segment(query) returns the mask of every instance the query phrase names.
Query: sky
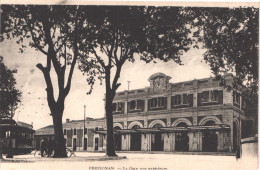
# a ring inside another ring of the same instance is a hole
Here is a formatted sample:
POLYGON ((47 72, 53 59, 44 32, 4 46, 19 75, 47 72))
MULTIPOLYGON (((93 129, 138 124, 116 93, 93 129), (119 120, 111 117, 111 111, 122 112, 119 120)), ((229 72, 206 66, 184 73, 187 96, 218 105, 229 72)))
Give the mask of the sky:
MULTIPOLYGON (((0 43, 0 55, 4 57, 4 62, 7 67, 19 71, 15 75, 17 83, 16 87, 22 92, 21 102, 18 108, 15 112, 14 120, 22 121, 29 124, 33 123, 33 128, 38 129, 42 127, 47 126, 53 123, 49 108, 47 104, 46 94, 45 90, 46 86, 42 72, 35 65, 42 62, 44 66, 47 58, 41 53, 29 47, 22 53, 19 53, 19 49, 20 45, 17 45, 15 39, 12 40, 6 40, 0 43)), ((209 65, 203 60, 203 54, 206 49, 192 49, 181 57, 183 65, 180 66, 172 61, 167 62, 157 61, 157 63, 152 63, 146 64, 145 62, 137 60, 134 64, 128 62, 124 64, 119 81, 121 84, 117 92, 127 90, 128 88, 128 81, 130 81, 130 90, 134 89, 143 88, 149 86, 148 78, 154 73, 161 72, 173 78, 169 81, 172 83, 204 78, 212 76, 209 65)), ((65 101, 65 109, 63 115, 63 123, 66 119, 75 120, 84 119, 84 105, 86 105, 86 117, 99 118, 104 117, 104 104, 105 84, 102 85, 96 84, 91 95, 87 95, 89 88, 87 84, 86 79, 76 65, 73 76, 71 89, 65 101)), ((54 74, 52 74, 52 79, 55 84, 58 83, 54 74)), ((54 91, 59 90, 54 84, 54 91)))

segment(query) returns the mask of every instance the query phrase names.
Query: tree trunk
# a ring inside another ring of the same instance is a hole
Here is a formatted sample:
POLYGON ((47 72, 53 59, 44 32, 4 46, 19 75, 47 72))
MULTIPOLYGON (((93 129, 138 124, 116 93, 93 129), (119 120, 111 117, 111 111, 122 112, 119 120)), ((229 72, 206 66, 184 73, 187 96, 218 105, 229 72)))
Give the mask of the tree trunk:
POLYGON ((3 143, 2 145, 2 140, 0 140, 0 159, 3 159, 2 155, 2 151, 3 147, 2 149, 3 143))
POLYGON ((54 133, 55 142, 54 155, 53 157, 58 158, 62 158, 67 157, 66 150, 65 142, 63 132, 62 118, 64 107, 64 105, 60 104, 59 106, 57 103, 56 108, 58 111, 54 113, 52 113, 53 117, 54 133))
POLYGON ((106 116, 107 132, 107 150, 106 152, 107 156, 117 156, 115 152, 114 138, 113 129, 113 123, 112 106, 113 98, 111 94, 111 92, 106 91, 106 107, 105 105, 106 112, 106 116))

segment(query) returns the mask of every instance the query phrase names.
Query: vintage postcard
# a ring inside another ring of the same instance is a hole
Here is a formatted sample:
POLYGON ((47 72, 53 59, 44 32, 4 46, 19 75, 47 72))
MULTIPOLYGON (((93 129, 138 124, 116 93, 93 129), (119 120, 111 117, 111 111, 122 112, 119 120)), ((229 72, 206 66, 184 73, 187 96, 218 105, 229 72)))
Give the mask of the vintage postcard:
POLYGON ((2 0, 0 8, 1 13, 0 58, 0 169, 77 169, 100 170, 157 170, 202 169, 258 169, 258 105, 259 31, 259 3, 247 2, 220 2, 120 1, 78 1, 74 0, 52 1, 12 1, 2 0))

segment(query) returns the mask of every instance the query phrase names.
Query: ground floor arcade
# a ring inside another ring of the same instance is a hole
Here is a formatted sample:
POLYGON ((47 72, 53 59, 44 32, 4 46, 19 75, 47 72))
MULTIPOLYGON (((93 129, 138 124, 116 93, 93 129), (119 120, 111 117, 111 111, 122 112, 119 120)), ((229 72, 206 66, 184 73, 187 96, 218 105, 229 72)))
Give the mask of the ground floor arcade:
MULTIPOLYGON (((115 146, 116 150, 135 151, 194 151, 213 152, 217 152, 230 151, 230 146, 227 142, 227 137, 229 138, 230 131, 230 127, 226 125, 219 125, 191 126, 169 127, 145 128, 141 128, 137 125, 130 129, 117 129, 114 134, 115 140, 115 146)), ((104 140, 106 142, 106 131, 97 131, 104 140)))

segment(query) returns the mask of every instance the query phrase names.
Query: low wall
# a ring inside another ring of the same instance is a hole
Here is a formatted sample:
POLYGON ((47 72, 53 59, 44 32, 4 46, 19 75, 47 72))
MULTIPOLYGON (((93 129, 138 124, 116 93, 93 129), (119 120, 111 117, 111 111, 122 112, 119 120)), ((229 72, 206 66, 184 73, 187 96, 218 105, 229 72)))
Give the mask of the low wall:
POLYGON ((249 138, 241 139, 241 155, 239 161, 238 159, 238 164, 239 168, 246 169, 258 169, 258 138, 256 137, 251 137, 249 138))
POLYGON ((241 139, 241 156, 242 160, 244 158, 257 158, 258 156, 258 141, 257 137, 251 137, 249 138, 241 139))

